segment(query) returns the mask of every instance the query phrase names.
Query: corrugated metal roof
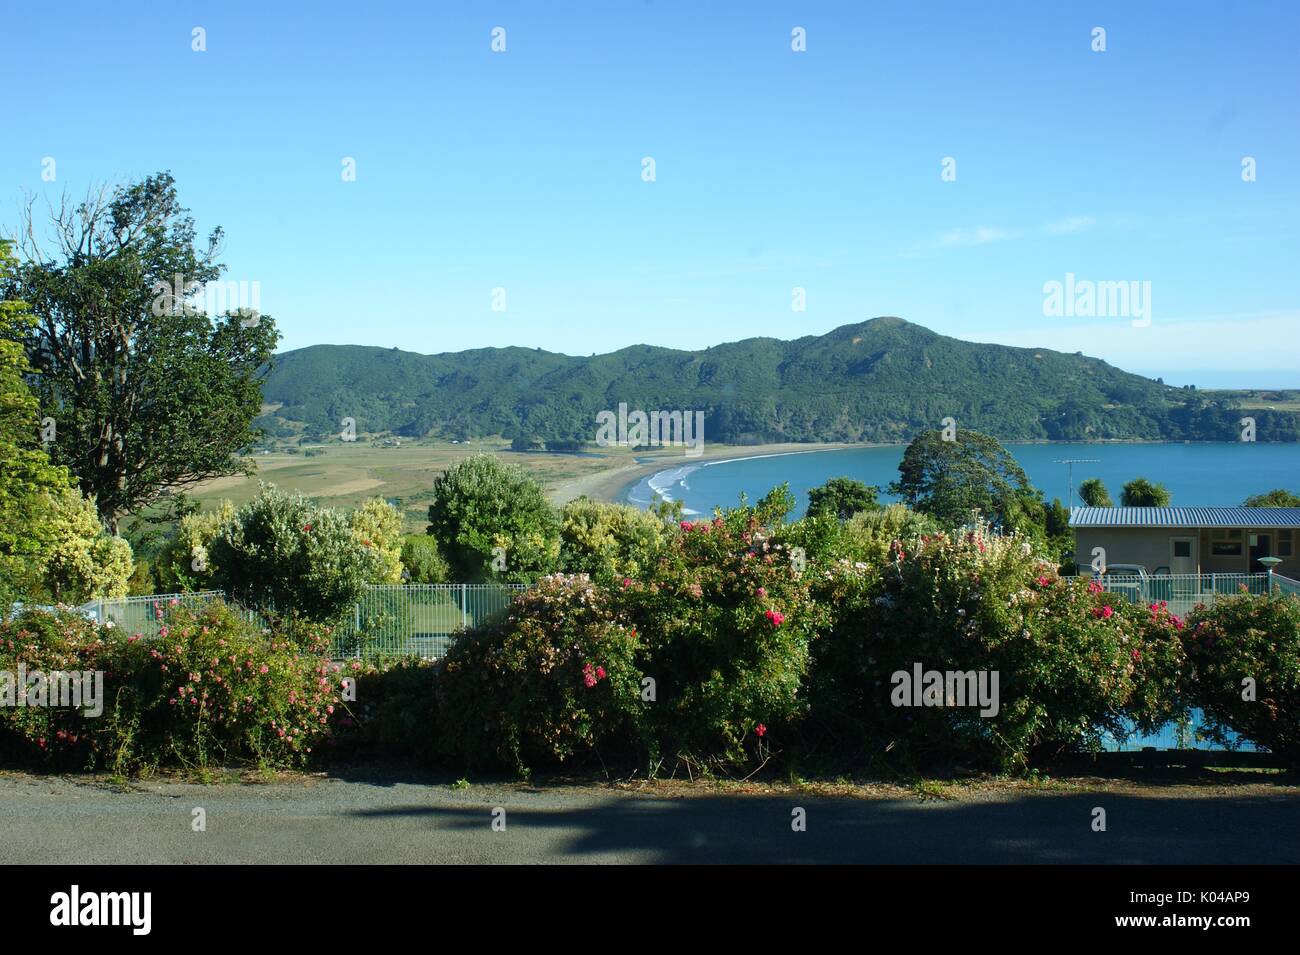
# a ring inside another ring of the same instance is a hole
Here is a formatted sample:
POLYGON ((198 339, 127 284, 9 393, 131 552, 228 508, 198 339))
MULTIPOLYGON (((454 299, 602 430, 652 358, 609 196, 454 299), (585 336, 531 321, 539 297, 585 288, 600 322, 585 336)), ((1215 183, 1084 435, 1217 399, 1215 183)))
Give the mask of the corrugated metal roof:
POLYGON ((1300 508, 1188 507, 1073 507, 1070 514, 1070 527, 1166 527, 1181 528, 1220 527, 1300 527, 1300 508))

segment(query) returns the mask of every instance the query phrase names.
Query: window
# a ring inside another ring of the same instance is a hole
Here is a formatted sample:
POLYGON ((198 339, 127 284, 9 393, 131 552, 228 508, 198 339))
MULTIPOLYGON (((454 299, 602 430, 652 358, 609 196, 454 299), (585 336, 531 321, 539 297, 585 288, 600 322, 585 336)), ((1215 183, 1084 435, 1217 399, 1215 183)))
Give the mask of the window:
POLYGON ((1179 540, 1174 542, 1173 547, 1173 556, 1176 558, 1191 558, 1191 542, 1186 540, 1179 540))
POLYGON ((1213 528, 1211 532, 1211 545, 1210 550, 1212 556, 1231 557, 1239 557, 1243 555, 1242 532, 1241 528, 1213 528))
POLYGON ((1294 531, 1290 529, 1278 530, 1278 549, 1277 556, 1282 557, 1293 557, 1293 539, 1294 531))

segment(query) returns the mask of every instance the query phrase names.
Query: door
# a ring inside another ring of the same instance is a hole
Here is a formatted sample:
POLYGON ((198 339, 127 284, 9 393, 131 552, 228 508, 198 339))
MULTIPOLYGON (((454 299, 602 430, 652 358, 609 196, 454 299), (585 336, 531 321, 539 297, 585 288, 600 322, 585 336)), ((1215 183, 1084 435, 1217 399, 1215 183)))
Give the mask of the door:
POLYGON ((1267 569, 1263 564, 1258 563, 1259 558, 1272 556, 1271 545, 1271 533, 1254 533, 1249 535, 1249 565, 1251 573, 1265 573, 1267 569))
POLYGON ((1195 537, 1171 537, 1171 557, 1170 561, 1171 573, 1175 575, 1196 575, 1199 571, 1197 557, 1197 540, 1195 537))

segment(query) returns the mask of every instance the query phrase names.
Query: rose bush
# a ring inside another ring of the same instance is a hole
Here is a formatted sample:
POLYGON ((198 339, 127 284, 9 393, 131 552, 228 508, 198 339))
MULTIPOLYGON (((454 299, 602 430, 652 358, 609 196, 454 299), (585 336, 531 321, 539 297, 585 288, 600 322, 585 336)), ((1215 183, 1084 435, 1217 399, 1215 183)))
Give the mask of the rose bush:
POLYGON ((0 730, 7 748, 21 758, 56 765, 134 771, 165 765, 198 766, 244 761, 266 766, 301 765, 330 732, 333 719, 343 714, 342 682, 349 671, 327 659, 328 630, 300 631, 294 638, 254 628, 219 600, 195 609, 158 605, 159 637, 148 638, 97 625, 74 614, 31 611, 0 625, 0 670, 91 671, 103 671, 103 713, 92 717, 79 710, 49 707, 0 708, 0 730))
POLYGON ((639 743, 641 728, 641 675, 636 662, 639 634, 617 613, 609 598, 584 575, 544 576, 535 587, 517 598, 507 612, 459 638, 441 663, 437 681, 438 731, 444 753, 468 766, 501 766, 521 773, 537 763, 564 762, 591 755, 628 756, 639 743))
POLYGON ((1189 702, 1203 711, 1207 720, 1205 734, 1223 743, 1231 731, 1293 761, 1300 761, 1300 598, 1241 595, 1219 600, 1213 608, 1198 608, 1180 634, 1188 663, 1186 683, 1189 702), (1253 693, 1248 692, 1247 678, 1253 681, 1253 693))

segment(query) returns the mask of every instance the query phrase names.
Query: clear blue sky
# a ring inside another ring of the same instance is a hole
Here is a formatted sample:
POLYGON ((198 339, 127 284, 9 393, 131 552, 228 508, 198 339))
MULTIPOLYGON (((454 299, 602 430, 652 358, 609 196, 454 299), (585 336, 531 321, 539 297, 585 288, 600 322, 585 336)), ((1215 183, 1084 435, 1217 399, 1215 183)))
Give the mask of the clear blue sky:
POLYGON ((51 2, 0 11, 0 58, 8 78, 0 158, 0 222, 12 227, 22 189, 50 195, 169 169, 202 228, 225 226, 230 279, 256 281, 289 349, 320 342, 373 344, 426 352, 514 344, 585 355, 643 342, 688 349, 758 335, 791 338, 890 313, 960 338, 1081 351, 1177 384, 1300 386, 1300 2, 1003 3, 733 2, 265 2, 51 2), (1070 274, 1092 281, 1150 281, 1152 324, 1135 328, 1127 318, 1045 317, 1043 284, 1070 274), (808 52, 791 51, 791 28, 805 27, 808 52), (1242 157, 1256 157, 1257 182, 1242 182, 1242 157), (791 311, 792 287, 807 289, 807 311, 791 311), (357 181, 341 181, 342 157, 356 158, 357 181), (941 182, 941 160, 957 159, 957 181, 941 182), (490 31, 506 28, 506 52, 492 53, 490 31), (506 288, 507 311, 491 311, 492 288, 506 288), (207 52, 191 50, 192 28, 206 29, 207 52), (57 181, 41 181, 43 158, 56 158, 57 181), (1093 27, 1106 28, 1106 52, 1091 50, 1093 27), (655 158, 657 182, 641 180, 644 156, 655 158))

